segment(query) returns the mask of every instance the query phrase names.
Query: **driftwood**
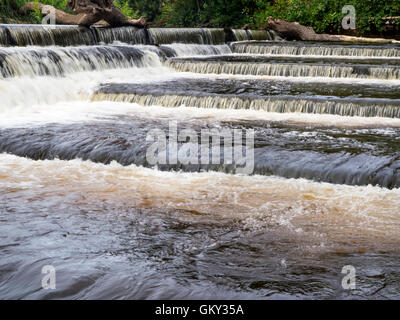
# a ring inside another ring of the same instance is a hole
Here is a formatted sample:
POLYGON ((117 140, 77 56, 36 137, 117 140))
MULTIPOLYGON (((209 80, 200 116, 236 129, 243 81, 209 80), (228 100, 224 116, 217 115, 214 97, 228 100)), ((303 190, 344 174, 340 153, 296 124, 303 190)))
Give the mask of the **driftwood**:
POLYGON ((313 28, 304 26, 296 22, 288 22, 284 20, 280 19, 274 19, 270 17, 267 21, 267 28, 273 30, 278 33, 279 36, 288 40, 313 41, 341 41, 340 37, 332 35, 326 34, 317 34, 313 28))
POLYGON ((270 17, 267 21, 267 25, 266 29, 271 29, 278 33, 279 36, 288 40, 313 41, 341 41, 357 43, 400 43, 400 42, 393 39, 373 38, 358 37, 341 35, 317 34, 313 28, 304 26, 296 22, 288 22, 284 20, 280 19, 274 19, 270 17))
MULTIPOLYGON (((67 8, 77 13, 78 14, 70 14, 54 8, 55 16, 55 23, 63 25, 76 25, 88 27, 97 23, 100 21, 106 21, 111 27, 132 26, 142 28, 146 27, 147 23, 145 19, 141 18, 137 20, 126 17, 119 8, 113 5, 114 0, 69 0, 67 4, 67 8)), ((24 13, 31 12, 38 8, 42 11, 47 5, 35 2, 28 2, 20 9, 24 13)))

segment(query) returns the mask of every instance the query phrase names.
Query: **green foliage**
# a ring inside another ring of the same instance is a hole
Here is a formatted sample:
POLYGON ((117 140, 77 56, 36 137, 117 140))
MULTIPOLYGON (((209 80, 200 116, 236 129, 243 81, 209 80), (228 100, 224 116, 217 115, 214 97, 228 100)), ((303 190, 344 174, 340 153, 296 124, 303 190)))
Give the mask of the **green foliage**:
MULTIPOLYGON (((342 20, 344 16, 341 9, 346 5, 353 5, 356 10, 356 25, 361 34, 379 34, 385 27, 382 18, 392 16, 400 16, 400 0, 295 0, 115 0, 115 5, 121 8, 125 15, 132 18, 142 16, 151 21, 155 21, 156 25, 168 27, 228 27, 239 28, 246 24, 253 28, 261 28, 266 26, 266 19, 270 16, 300 23, 314 28, 317 33, 337 33, 341 31, 342 20)), ((29 16, 21 17, 17 10, 30 0, 0 0, 0 19, 5 22, 23 21, 33 23, 40 23, 42 18, 41 10, 37 10, 29 16)), ((65 6, 68 0, 41 0, 42 3, 52 5, 59 9, 66 11, 65 6)))
POLYGON ((130 5, 138 14, 138 16, 141 16, 145 18, 149 21, 153 21, 159 16, 160 12, 161 2, 162 4, 163 0, 128 0, 130 5))
POLYGON ((187 27, 203 26, 214 27, 241 27, 247 23, 252 23, 255 12, 264 7, 265 1, 255 0, 170 0, 162 2, 161 10, 161 14, 158 20, 166 26, 187 27))
POLYGON ((201 8, 200 14, 200 22, 203 24, 208 23, 212 26, 217 27, 243 27, 246 23, 251 23, 254 13, 258 10, 261 3, 259 3, 255 0, 233 0, 229 1, 225 0, 216 0, 212 1, 205 1, 201 8))
POLYGON ((288 21, 296 21, 304 25, 313 27, 317 33, 341 33, 343 17, 342 8, 346 5, 353 5, 356 10, 356 27, 361 34, 380 33, 384 30, 384 24, 383 17, 400 16, 400 0, 314 0, 187 0, 167 0, 162 3, 160 15, 158 19, 160 24, 169 27, 194 27, 198 26, 219 27, 242 27, 245 23, 254 28, 260 28, 265 27, 267 18, 271 17, 284 19, 288 21))
POLYGON ((129 0, 115 0, 114 5, 120 8, 121 10, 125 15, 126 16, 130 18, 138 18, 139 16, 139 15, 138 11, 133 9, 131 5, 129 0))
POLYGON ((199 8, 197 0, 173 0, 169 1, 162 2, 161 12, 161 16, 159 17, 159 21, 164 22, 165 27, 193 27, 198 26, 199 22, 199 8))
POLYGON ((0 12, 2 13, 1 17, 3 18, 4 22, 10 21, 11 23, 15 19, 19 21, 20 20, 31 23, 41 23, 42 19, 42 14, 39 8, 38 8, 28 16, 21 16, 17 10, 22 7, 25 3, 30 2, 40 2, 47 5, 51 5, 58 9, 65 10, 65 7, 68 0, 8 0, 2 0, 2 3, 0 3, 0 12))

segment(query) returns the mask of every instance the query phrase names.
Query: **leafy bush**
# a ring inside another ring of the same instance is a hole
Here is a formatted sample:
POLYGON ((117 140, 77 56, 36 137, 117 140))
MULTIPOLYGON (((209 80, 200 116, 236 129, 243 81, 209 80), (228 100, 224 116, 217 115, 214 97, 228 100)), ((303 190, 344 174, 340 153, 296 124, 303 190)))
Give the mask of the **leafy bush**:
POLYGON ((161 14, 158 21, 165 24, 165 26, 186 27, 204 26, 211 27, 242 27, 243 25, 252 21, 252 17, 256 11, 266 1, 254 0, 171 0, 162 2, 161 10, 161 14))
POLYGON ((245 24, 249 24, 253 28, 263 28, 266 24, 266 19, 270 16, 287 20, 292 22, 296 21, 304 25, 313 27, 317 33, 340 33, 342 28, 342 19, 346 16, 342 12, 342 8, 346 5, 353 5, 356 10, 356 28, 362 34, 381 33, 384 29, 384 22, 381 18, 393 16, 400 16, 400 0, 324 0, 224 0, 167 0, 162 3, 159 22, 165 26, 186 27, 204 26, 213 27, 241 27, 245 24))
POLYGON ((120 8, 121 10, 125 15, 126 16, 130 18, 138 18, 139 16, 139 15, 138 11, 134 10, 131 5, 129 1, 130 0, 115 0, 114 5, 120 8))
MULTIPOLYGON (((400 16, 400 0, 295 0, 116 0, 115 5, 120 7, 124 14, 130 17, 135 18, 142 16, 151 21, 156 21, 156 25, 171 27, 228 27, 239 28, 246 24, 253 28, 262 28, 266 26, 266 19, 270 16, 300 23, 314 28, 317 33, 337 33, 341 31, 342 20, 344 16, 341 9, 346 5, 353 5, 356 10, 356 27, 361 34, 380 34, 385 28, 383 17, 400 16)), ((21 7, 30 0, 0 0, 0 18, 5 22, 14 20, 35 23, 41 23, 42 16, 39 10, 29 16, 21 17, 16 9, 21 7)), ((39 2, 52 5, 64 11, 67 0, 42 0, 39 2)))
POLYGON ((65 7, 67 0, 7 0, 2 0, 2 3, 0 3, 0 8, 1 16, 5 22, 15 22, 12 20, 22 21, 32 23, 41 23, 42 19, 42 14, 39 8, 32 13, 28 16, 22 16, 17 10, 22 7, 25 3, 30 2, 40 2, 44 4, 51 5, 57 8, 57 9, 66 10, 65 7))
POLYGON ((198 26, 199 22, 199 17, 198 13, 200 8, 196 5, 199 3, 197 0, 171 0, 169 1, 165 1, 161 6, 161 14, 159 18, 159 22, 163 23, 167 27, 193 27, 198 26))
POLYGON ((153 21, 160 15, 160 11, 161 5, 164 0, 129 0, 129 3, 132 8, 138 13, 138 16, 142 16, 148 20, 149 21, 153 21))

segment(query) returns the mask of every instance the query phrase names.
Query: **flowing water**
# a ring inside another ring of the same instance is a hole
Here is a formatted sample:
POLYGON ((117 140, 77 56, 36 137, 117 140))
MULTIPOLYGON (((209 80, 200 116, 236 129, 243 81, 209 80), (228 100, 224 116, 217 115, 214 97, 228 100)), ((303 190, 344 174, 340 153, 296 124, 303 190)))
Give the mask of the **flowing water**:
POLYGON ((400 286, 400 211, 400 48, 393 45, 365 45, 276 42, 267 31, 231 30, 235 43, 224 44, 230 33, 222 29, 158 29, 140 30, 129 28, 83 30, 71 27, 0 26, 0 136, 0 299, 7 299, 267 299, 382 299, 399 298, 400 286), (239 133, 247 137, 248 131, 253 133, 253 145, 240 139, 239 144, 253 155, 251 174, 238 172, 235 162, 202 162, 204 156, 214 160, 216 148, 203 149, 196 144, 206 132, 207 141, 230 141, 226 134, 239 133), (164 150, 171 162, 155 164, 147 157, 154 141, 148 138, 153 130, 166 134, 164 150), (171 151, 189 147, 186 139, 174 141, 183 131, 189 142, 193 162, 171 161, 171 151), (42 290, 42 268, 47 265, 55 266, 56 290, 42 290), (356 267, 356 290, 344 290, 342 268, 349 265, 356 267))

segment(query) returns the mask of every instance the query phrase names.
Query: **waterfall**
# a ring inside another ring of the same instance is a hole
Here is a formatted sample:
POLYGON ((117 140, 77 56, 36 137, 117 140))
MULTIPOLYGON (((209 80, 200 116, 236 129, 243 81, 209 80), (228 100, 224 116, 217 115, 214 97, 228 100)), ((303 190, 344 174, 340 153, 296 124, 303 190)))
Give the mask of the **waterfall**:
POLYGON ((400 118, 400 101, 395 102, 386 101, 388 102, 375 103, 362 100, 357 104, 357 101, 335 100, 299 99, 274 97, 263 99, 249 99, 237 97, 212 96, 166 95, 152 95, 136 94, 102 93, 101 91, 96 93, 92 96, 92 101, 108 101, 136 103, 140 105, 151 106, 178 107, 182 106, 203 108, 222 109, 239 109, 260 110, 269 112, 286 113, 302 113, 325 114, 331 114, 343 116, 377 117, 400 118))
POLYGON ((304 43, 296 44, 284 42, 285 43, 272 43, 268 44, 251 42, 251 43, 232 43, 233 51, 237 53, 254 54, 265 54, 272 55, 270 54, 285 55, 307 55, 330 56, 356 56, 379 57, 400 57, 400 47, 388 46, 365 46, 343 45, 313 44, 304 43))
POLYGON ((134 47, 128 46, 93 46, 89 47, 70 47, 66 48, 58 47, 26 48, 12 48, 0 49, 0 76, 4 78, 8 77, 23 76, 41 76, 45 75, 56 76, 62 76, 69 73, 86 71, 136 67, 149 66, 152 64, 154 59, 159 60, 157 55, 149 56, 150 52, 144 51, 134 47))
MULTIPOLYGON (((295 179, 302 178, 333 183, 364 186, 369 185, 376 185, 387 188, 400 188, 400 180, 398 146, 391 146, 390 135, 399 136, 399 128, 394 128, 390 132, 371 129, 361 130, 348 128, 332 130, 328 128, 300 126, 286 123, 261 123, 256 121, 236 122, 215 121, 212 117, 205 123, 189 117, 190 121, 180 124, 183 128, 188 129, 198 138, 203 130, 222 128, 229 130, 235 129, 252 128, 255 134, 254 155, 254 174, 267 176, 272 175, 295 179), (383 143, 379 147, 371 149, 378 139, 383 143)), ((106 164, 115 161, 122 165, 128 166, 133 164, 144 167, 151 167, 146 158, 146 152, 151 144, 146 138, 150 126, 155 126, 162 131, 167 132, 169 128, 169 120, 174 119, 174 113, 154 118, 140 116, 140 112, 136 112, 136 116, 119 117, 113 121, 107 120, 89 122, 86 126, 82 122, 60 124, 48 123, 37 126, 14 128, 1 128, 0 153, 5 152, 36 160, 68 160, 81 159, 106 164)), ((175 162, 160 165, 159 169, 169 171, 199 172, 204 171, 216 171, 234 174, 235 170, 230 164, 219 162, 210 163, 186 164, 175 162)), ((218 130, 212 136, 221 138, 224 134, 218 130)), ((182 140, 177 144, 182 147, 182 140)), ((211 150, 206 150, 207 156, 211 150)))
POLYGON ((263 30, 245 30, 235 29, 227 31, 221 28, 161 28, 139 29, 132 27, 127 27, 111 28, 96 26, 89 28, 61 25, 63 26, 35 25, 4 25, 0 27, 0 46, 27 46, 31 45, 40 46, 49 46, 53 45, 64 46, 72 46, 102 44, 110 44, 117 41, 129 44, 150 44, 157 45, 179 43, 192 44, 221 45, 229 41, 270 40, 275 38, 269 31, 263 30))
POLYGON ((225 34, 223 29, 180 28, 150 28, 149 32, 152 44, 156 45, 177 43, 194 44, 211 44, 215 45, 224 43, 225 38, 225 34))
POLYGON ((98 41, 102 43, 109 44, 117 41, 129 44, 149 44, 149 40, 145 29, 139 29, 132 27, 108 28, 96 27, 92 29, 96 32, 98 41))
POLYGON ((0 25, 0 299, 201 299, 218 298, 223 300, 279 298, 283 299, 399 298, 400 282, 387 280, 398 273, 400 221, 400 48, 393 45, 360 45, 271 41, 277 35, 263 30, 199 29, 180 29, 92 28, 0 25), (357 267, 357 290, 340 290, 341 270, 344 265, 357 267), (42 290, 43 266, 57 267, 57 290, 42 290))
POLYGON ((79 28, 75 26, 57 26, 35 25, 13 25, 7 26, 3 27, 10 33, 10 45, 23 46, 33 45, 42 46, 56 45, 63 46, 88 45, 92 45, 96 43, 95 37, 92 31, 86 28, 79 28))
POLYGON ((252 40, 251 35, 251 33, 249 31, 240 29, 232 29, 232 30, 234 37, 235 41, 245 41, 252 40))
POLYGON ((198 45, 182 44, 177 43, 169 45, 163 45, 159 48, 168 48, 175 52, 175 57, 192 56, 200 56, 221 55, 232 54, 231 48, 227 45, 198 45))
POLYGON ((3 26, 0 26, 0 46, 8 46, 9 44, 8 38, 7 31, 3 26))
POLYGON ((249 31, 251 35, 252 40, 262 41, 263 40, 272 40, 270 33, 266 30, 249 30, 249 31))
POLYGON ((202 29, 211 34, 211 40, 209 44, 218 45, 225 44, 225 33, 224 29, 220 28, 210 28, 206 29, 202 29))
POLYGON ((158 46, 141 45, 131 46, 121 45, 105 46, 105 45, 73 47, 24 47, 0 48, 0 76, 4 78, 19 76, 40 76, 45 75, 58 76, 62 76, 68 73, 85 71, 102 70, 117 68, 121 69, 133 67, 148 66, 154 60, 158 66, 159 60, 164 61, 171 57, 209 55, 232 54, 229 45, 193 45, 173 44, 158 46), (155 53, 151 57, 149 53, 155 53), (143 60, 145 55, 147 60, 143 60))
POLYGON ((258 63, 237 63, 227 62, 223 63, 213 62, 197 62, 192 59, 188 60, 182 59, 171 59, 166 63, 171 67, 180 72, 190 72, 208 74, 255 75, 293 77, 322 77, 345 78, 380 79, 400 79, 400 68, 395 66, 391 67, 380 67, 358 66, 324 65, 298 64, 266 63, 262 64, 258 63))

